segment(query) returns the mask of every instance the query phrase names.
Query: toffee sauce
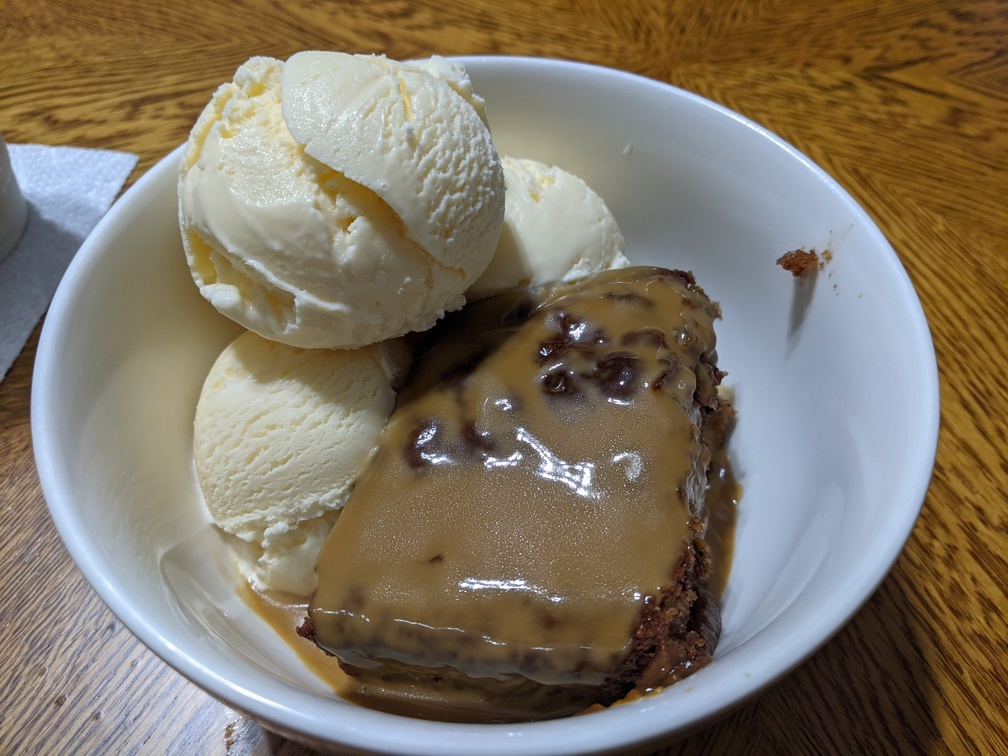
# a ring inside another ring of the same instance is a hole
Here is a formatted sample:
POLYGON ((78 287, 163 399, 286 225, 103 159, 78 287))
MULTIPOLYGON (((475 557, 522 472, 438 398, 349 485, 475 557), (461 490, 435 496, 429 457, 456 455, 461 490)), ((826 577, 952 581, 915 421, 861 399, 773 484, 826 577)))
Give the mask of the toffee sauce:
MULTIPOLYGON (((560 285, 535 294, 504 295, 469 305, 427 334, 422 353, 372 458, 366 465, 316 564, 319 583, 308 610, 316 643, 338 656, 347 675, 335 675, 331 658, 320 664, 316 649, 298 655, 343 697, 370 707, 417 717, 453 721, 518 721, 572 714, 597 704, 608 675, 633 650, 632 634, 645 602, 661 593, 678 567, 684 544, 703 537, 714 567, 705 587, 717 599, 724 587, 730 565, 738 490, 724 447, 728 431, 704 436, 704 421, 720 407, 713 322, 720 313, 688 274, 661 269, 633 268, 603 273, 575 286, 560 285)), ((271 623, 296 647, 310 644, 293 634, 296 613, 274 614, 271 623)), ((668 683, 693 670, 683 666, 668 676, 668 683)))

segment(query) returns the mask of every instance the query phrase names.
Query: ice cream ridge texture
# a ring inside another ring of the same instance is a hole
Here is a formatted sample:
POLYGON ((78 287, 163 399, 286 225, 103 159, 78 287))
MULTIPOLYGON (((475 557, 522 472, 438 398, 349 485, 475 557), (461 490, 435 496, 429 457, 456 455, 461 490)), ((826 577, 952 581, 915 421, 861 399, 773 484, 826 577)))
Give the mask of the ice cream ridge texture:
POLYGON ((626 268, 547 288, 537 295, 501 295, 469 306, 433 330, 430 341, 318 558, 318 583, 303 632, 336 657, 360 685, 361 697, 411 703, 450 717, 474 713, 504 720, 561 715, 673 682, 708 662, 720 629, 718 602, 707 586, 712 563, 703 535, 707 526, 705 492, 712 455, 723 447, 731 408, 719 398, 713 323, 719 312, 687 273, 648 268, 626 268))

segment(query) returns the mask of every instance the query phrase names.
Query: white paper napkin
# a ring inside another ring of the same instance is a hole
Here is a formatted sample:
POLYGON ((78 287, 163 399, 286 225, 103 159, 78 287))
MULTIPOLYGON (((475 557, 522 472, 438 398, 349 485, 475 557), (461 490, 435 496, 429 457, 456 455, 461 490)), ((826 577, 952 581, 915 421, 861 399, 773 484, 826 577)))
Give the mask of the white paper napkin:
POLYGON ((14 251, 0 265, 0 381, 4 377, 47 307, 66 268, 84 240, 112 204, 137 162, 138 156, 128 153, 91 149, 8 144, 12 167, 21 189, 29 204, 29 218, 25 232, 14 251))

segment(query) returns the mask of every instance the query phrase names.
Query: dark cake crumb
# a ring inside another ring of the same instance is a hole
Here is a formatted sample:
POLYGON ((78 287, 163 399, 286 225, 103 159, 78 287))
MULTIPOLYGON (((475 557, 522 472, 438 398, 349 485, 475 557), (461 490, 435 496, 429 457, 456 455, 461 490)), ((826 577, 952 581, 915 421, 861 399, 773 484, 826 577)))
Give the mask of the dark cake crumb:
POLYGON ((310 641, 315 642, 315 633, 313 620, 310 615, 306 615, 301 623, 295 627, 295 631, 297 635, 310 641))
POLYGON ((818 264, 819 260, 817 253, 813 250, 807 251, 803 249, 796 249, 787 252, 777 259, 776 263, 797 278, 816 268, 818 264))

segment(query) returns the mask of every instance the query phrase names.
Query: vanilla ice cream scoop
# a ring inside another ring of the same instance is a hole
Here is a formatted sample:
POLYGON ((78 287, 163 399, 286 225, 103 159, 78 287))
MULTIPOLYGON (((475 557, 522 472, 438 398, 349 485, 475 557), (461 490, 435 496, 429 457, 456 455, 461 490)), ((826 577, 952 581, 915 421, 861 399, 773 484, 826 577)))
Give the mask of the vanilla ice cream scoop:
POLYGON ((316 52, 295 54, 287 63, 269 58, 252 58, 238 69, 233 81, 219 88, 193 128, 181 164, 179 190, 180 227, 191 272, 202 293, 219 311, 268 339, 305 348, 352 348, 430 327, 441 315, 464 304, 464 292, 488 265, 498 241, 504 213, 504 174, 486 124, 482 101, 474 95, 464 70, 440 58, 407 65, 380 57, 316 52))
POLYGON ((600 196, 578 177, 560 168, 532 160, 502 157, 506 186, 505 223, 497 248, 488 267, 467 293, 468 300, 475 300, 511 289, 540 286, 551 282, 572 281, 600 271, 627 266, 629 262, 623 252, 624 239, 614 217, 600 196))
POLYGON ((247 331, 226 347, 208 374, 197 406, 194 428, 194 453, 197 478, 211 520, 226 534, 242 571, 257 587, 306 596, 315 588, 314 560, 352 486, 360 464, 372 450, 396 401, 393 385, 408 368, 409 354, 401 339, 351 350, 306 350, 272 342, 247 331))
POLYGON ((485 119, 482 99, 477 99, 456 66, 440 58, 437 63, 405 64, 384 57, 313 51, 295 54, 286 62, 283 74, 282 102, 285 121, 294 139, 304 147, 306 153, 377 194, 402 219, 411 236, 438 262, 457 269, 472 268, 470 257, 479 249, 484 268, 500 234, 503 194, 496 152, 485 119))

